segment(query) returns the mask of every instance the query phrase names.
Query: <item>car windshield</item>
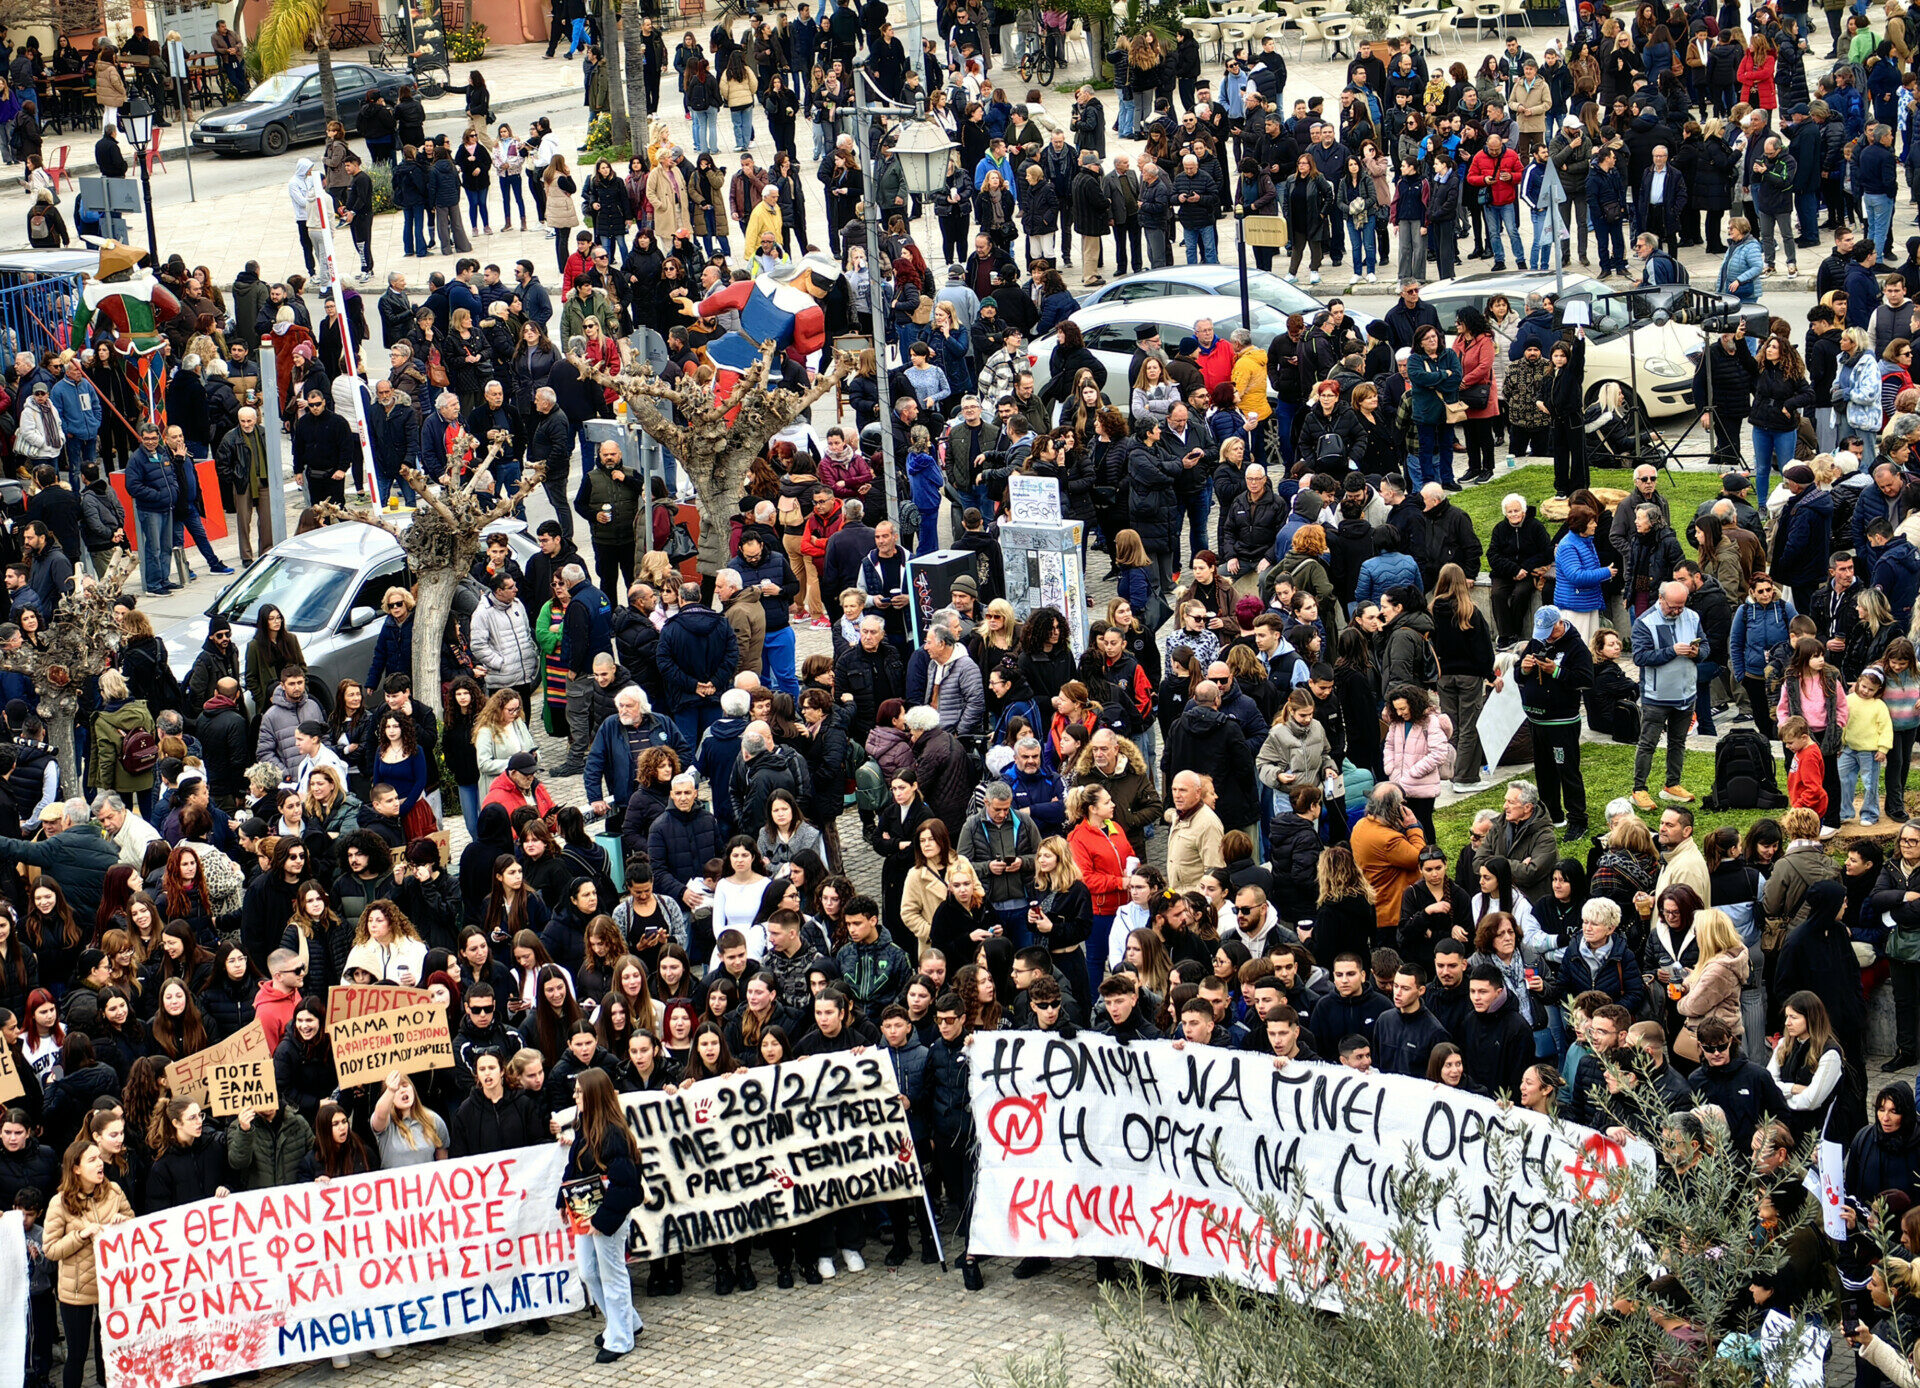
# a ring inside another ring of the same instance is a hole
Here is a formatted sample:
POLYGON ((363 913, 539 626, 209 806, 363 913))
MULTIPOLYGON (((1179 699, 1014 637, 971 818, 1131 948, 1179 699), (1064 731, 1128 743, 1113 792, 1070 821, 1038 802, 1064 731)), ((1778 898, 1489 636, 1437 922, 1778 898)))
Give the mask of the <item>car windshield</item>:
MULTIPOLYGON (((1297 312, 1310 316, 1321 310, 1323 306, 1309 294, 1277 277, 1249 276, 1249 299, 1289 314, 1297 312)), ((1229 291, 1237 293, 1237 285, 1229 291)))
POLYGON ((262 558, 219 598, 207 615, 226 615, 234 624, 256 625, 260 606, 271 603, 281 609, 292 632, 304 635, 323 630, 349 589, 355 573, 351 569, 298 555, 269 555, 262 558))
POLYGON ((249 104, 274 104, 295 95, 304 79, 304 74, 284 70, 255 85, 246 95, 245 102, 249 104))

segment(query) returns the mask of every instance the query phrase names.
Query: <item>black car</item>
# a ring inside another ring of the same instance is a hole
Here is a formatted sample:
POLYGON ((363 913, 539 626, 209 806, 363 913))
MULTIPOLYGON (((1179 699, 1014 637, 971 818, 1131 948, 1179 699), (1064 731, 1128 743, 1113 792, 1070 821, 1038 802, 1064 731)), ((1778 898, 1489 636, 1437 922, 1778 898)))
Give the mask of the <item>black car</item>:
MULTIPOLYGON (((192 134, 193 146, 218 152, 282 154, 293 144, 323 140, 326 124, 318 66, 309 64, 273 75, 250 90, 244 100, 209 113, 196 122, 192 134)), ((332 63, 339 116, 351 135, 356 129, 359 106, 370 89, 377 88, 395 103, 407 74, 383 72, 361 64, 332 63)))

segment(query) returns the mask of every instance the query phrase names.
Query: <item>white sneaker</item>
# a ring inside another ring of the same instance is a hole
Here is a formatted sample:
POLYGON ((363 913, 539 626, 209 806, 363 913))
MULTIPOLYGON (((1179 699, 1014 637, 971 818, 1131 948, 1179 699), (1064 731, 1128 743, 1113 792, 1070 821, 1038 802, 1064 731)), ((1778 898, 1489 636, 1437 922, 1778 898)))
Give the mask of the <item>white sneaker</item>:
POLYGON ((840 1254, 849 1272, 857 1272, 865 1270, 864 1260, 857 1251, 849 1249, 841 1249, 840 1254))
POLYGON ((394 1352, 391 1348, 373 1349, 372 1354, 375 1359, 382 1360, 389 1359, 393 1357, 394 1352))
POLYGON ((822 1279, 833 1279, 837 1273, 832 1257, 820 1257, 817 1263, 817 1270, 822 1279))
POLYGON ((1459 794, 1474 794, 1485 790, 1489 787, 1486 782, 1478 780, 1468 782, 1456 781, 1452 782, 1452 789, 1459 794))
POLYGON ((1366 279, 1369 284, 1377 283, 1377 273, 1373 272, 1367 272, 1366 279))
POLYGON ((1295 272, 1287 272, 1283 278, 1289 283, 1297 283, 1295 272))
POLYGON ((330 1361, 332 1367, 336 1370, 347 1370, 350 1366, 350 1361, 348 1357, 344 1356, 333 1356, 330 1361))
POLYGON ((1319 272, 1310 272, 1308 284, 1318 284, 1321 279, 1319 272))
POLYGON ((1824 841, 1836 835, 1837 831, 1835 827, 1822 825, 1820 832, 1820 838, 1824 841))

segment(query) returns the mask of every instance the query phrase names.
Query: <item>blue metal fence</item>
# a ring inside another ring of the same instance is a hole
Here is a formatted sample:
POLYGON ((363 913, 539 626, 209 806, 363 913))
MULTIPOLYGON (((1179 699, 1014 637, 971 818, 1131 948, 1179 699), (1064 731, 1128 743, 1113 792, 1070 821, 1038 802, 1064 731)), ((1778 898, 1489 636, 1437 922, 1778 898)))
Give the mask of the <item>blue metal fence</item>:
POLYGON ((46 350, 61 350, 69 346, 70 326, 84 277, 78 274, 45 276, 30 281, 0 286, 0 350, 5 351, 0 361, 10 363, 13 355, 23 350, 38 354, 46 350))

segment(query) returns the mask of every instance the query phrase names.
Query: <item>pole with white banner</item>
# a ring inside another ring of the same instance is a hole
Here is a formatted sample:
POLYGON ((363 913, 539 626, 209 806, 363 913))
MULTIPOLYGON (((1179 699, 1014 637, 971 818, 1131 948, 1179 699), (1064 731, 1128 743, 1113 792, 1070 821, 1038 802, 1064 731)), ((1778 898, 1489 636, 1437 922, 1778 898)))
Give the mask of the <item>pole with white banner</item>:
MULTIPOLYGON (((326 280, 340 318, 343 360, 346 372, 350 377, 359 378, 361 373, 353 339, 352 324, 347 311, 344 281, 335 257, 334 214, 330 197, 316 174, 310 174, 310 207, 321 228, 321 246, 326 280)), ((370 438, 370 431, 366 414, 366 391, 362 381, 353 392, 354 402, 353 422, 363 456, 367 484, 377 492, 377 473, 370 438)))

